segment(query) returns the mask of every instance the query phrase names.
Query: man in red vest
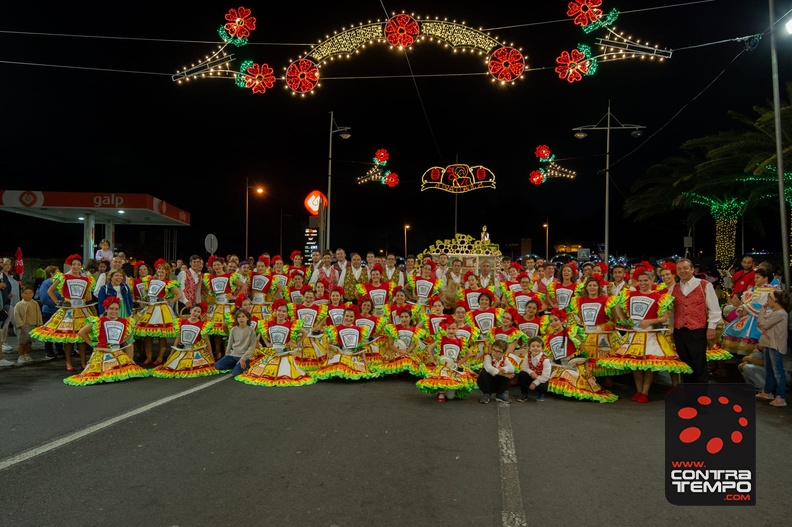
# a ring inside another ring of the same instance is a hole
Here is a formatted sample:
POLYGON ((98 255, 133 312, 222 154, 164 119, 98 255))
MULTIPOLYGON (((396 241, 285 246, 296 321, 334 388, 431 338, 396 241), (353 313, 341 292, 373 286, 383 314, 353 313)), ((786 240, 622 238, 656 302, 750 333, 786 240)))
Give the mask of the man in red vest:
POLYGON ((673 328, 674 341, 679 357, 692 368, 693 374, 683 374, 683 381, 689 383, 708 383, 708 373, 706 357, 707 341, 715 339, 717 325, 721 318, 721 310, 713 285, 707 281, 693 277, 693 265, 689 259, 683 258, 676 261, 680 282, 672 286, 670 292, 674 299, 673 328))

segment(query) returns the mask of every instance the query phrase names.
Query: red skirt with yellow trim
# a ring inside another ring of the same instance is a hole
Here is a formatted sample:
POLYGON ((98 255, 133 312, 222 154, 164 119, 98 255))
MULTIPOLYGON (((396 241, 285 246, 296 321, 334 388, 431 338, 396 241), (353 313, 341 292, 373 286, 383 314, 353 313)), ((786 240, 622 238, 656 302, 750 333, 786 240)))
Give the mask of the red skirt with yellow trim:
POLYGON ((84 386, 102 383, 121 381, 133 378, 142 378, 150 376, 150 371, 135 364, 123 350, 94 349, 91 355, 87 366, 81 373, 67 377, 63 382, 68 385, 77 386, 84 386))
POLYGON ((268 357, 263 357, 251 364, 248 370, 237 376, 236 380, 247 384, 270 387, 279 387, 302 386, 313 384, 318 380, 305 373, 296 363, 293 351, 292 352, 278 353, 268 357))

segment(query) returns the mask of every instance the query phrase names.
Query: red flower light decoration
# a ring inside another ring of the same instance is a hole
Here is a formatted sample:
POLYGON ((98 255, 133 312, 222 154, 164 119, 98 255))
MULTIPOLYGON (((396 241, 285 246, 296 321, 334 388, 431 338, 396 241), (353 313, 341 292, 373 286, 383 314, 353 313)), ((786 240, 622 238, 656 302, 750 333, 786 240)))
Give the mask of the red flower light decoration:
POLYGON ((547 159, 551 156, 551 152, 549 147, 546 145, 540 145, 536 147, 535 154, 537 158, 542 159, 547 159))
POLYGON ((476 176, 477 180, 481 181, 484 180, 487 174, 486 170, 483 168, 478 168, 476 171, 476 176))
POLYGON ((231 8, 224 18, 230 22, 224 25, 225 30, 231 35, 239 38, 243 38, 249 36, 251 31, 256 28, 256 17, 250 17, 251 10, 240 6, 238 10, 231 8))
POLYGON ((571 52, 563 51, 561 55, 555 59, 558 65, 555 70, 559 75, 559 79, 565 79, 570 83, 581 80, 583 75, 588 74, 590 63, 584 54, 574 48, 571 52))
POLYGON ((497 80, 504 81, 512 81, 520 77, 525 68, 524 58, 520 51, 512 47, 505 46, 496 50, 491 56, 488 63, 489 73, 494 76, 497 80))
POLYGON ((567 16, 574 17, 574 23, 585 28, 590 23, 594 23, 603 15, 603 11, 598 7, 602 5, 602 0, 575 0, 568 3, 568 7, 567 16))
POLYGON ((389 154, 386 149, 378 149, 375 153, 375 158, 380 162, 384 162, 388 161, 389 157, 389 154))
POLYGON ((396 186, 399 182, 399 178, 397 173, 391 172, 385 178, 385 184, 391 188, 396 186))
POLYGON ((441 170, 436 168, 435 168, 431 170, 430 176, 432 180, 436 181, 440 179, 441 177, 441 170))
POLYGON ((384 31, 386 39, 392 46, 409 47, 415 42, 415 38, 420 32, 420 28, 418 22, 411 16, 404 14, 399 14, 389 19, 385 26, 384 31))
POLYGON ((258 65, 259 64, 254 64, 247 69, 247 73, 244 77, 246 88, 252 88, 253 93, 265 93, 267 89, 269 89, 273 87, 276 80, 273 69, 266 64, 258 65))
POLYGON ((318 67, 314 62, 308 59, 299 59, 289 65, 286 75, 287 85, 294 91, 304 93, 313 90, 318 82, 318 67))
POLYGON ((530 173, 529 178, 530 182, 535 185, 539 185, 545 182, 545 177, 544 173, 540 170, 535 170, 530 173))

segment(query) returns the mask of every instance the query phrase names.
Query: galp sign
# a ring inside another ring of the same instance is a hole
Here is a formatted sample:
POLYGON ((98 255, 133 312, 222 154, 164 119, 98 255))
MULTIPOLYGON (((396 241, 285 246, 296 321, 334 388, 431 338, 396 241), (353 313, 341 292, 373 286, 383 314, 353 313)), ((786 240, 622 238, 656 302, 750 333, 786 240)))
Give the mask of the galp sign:
POLYGON ((124 198, 121 196, 116 196, 114 193, 109 195, 95 195, 93 198, 93 203, 95 207, 106 207, 119 208, 124 202, 124 198))
POLYGON ((310 193, 306 196, 304 203, 305 207, 309 213, 313 216, 318 216, 319 214, 320 206, 326 208, 327 206, 327 198, 321 191, 315 190, 310 193))

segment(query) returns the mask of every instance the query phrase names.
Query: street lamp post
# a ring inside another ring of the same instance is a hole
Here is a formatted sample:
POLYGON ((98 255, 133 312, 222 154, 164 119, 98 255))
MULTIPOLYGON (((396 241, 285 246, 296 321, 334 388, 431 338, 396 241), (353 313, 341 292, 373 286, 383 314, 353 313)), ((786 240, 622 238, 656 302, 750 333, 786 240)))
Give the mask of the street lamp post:
POLYGON ((545 247, 546 251, 545 261, 549 263, 549 220, 547 220, 543 225, 546 231, 546 242, 545 247))
MULTIPOLYGON (((787 226, 784 185, 784 173, 783 150, 780 105, 780 95, 777 54, 776 35, 776 28, 774 0, 769 0, 770 37, 771 41, 771 60, 773 87, 774 113, 777 165, 779 204, 782 244, 782 252, 784 275, 784 282, 786 287, 790 287, 790 264, 789 241, 787 226)), ((789 25, 787 25, 787 29, 792 32, 789 25)))
POLYGON ((246 175, 246 187, 245 191, 246 195, 245 206, 245 252, 244 257, 246 260, 249 255, 249 201, 250 189, 255 189, 256 193, 263 195, 264 189, 261 187, 250 186, 249 179, 246 175))
POLYGON ((411 227, 407 224, 405 224, 404 227, 404 252, 405 262, 408 253, 407 250, 407 230, 411 227))
POLYGON ((632 130, 631 136, 636 137, 640 137, 643 133, 645 126, 630 124, 622 124, 611 112, 610 99, 608 102, 608 110, 605 116, 599 120, 596 124, 583 126, 574 128, 576 138, 581 139, 585 138, 588 130, 606 130, 606 153, 605 176, 605 211, 604 256, 603 261, 609 266, 609 182, 610 178, 609 174, 610 162, 610 134, 611 130, 632 130), (611 126, 612 119, 619 125, 617 126, 611 126), (606 125, 602 126, 602 120, 606 120, 606 125))
POLYGON ((330 250, 330 228, 331 198, 331 186, 332 164, 332 154, 333 134, 338 132, 342 139, 347 139, 351 136, 350 127, 340 127, 334 122, 333 111, 330 111, 330 118, 329 144, 328 167, 327 205, 326 210, 326 250, 330 250))

